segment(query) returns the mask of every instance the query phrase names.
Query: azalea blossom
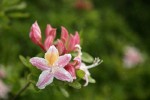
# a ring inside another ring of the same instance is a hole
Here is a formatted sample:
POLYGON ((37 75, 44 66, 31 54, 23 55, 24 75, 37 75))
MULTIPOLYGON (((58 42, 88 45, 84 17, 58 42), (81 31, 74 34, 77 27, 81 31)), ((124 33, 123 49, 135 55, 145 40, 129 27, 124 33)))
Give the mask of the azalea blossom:
POLYGON ((86 82, 84 85, 85 86, 87 86, 89 82, 89 79, 88 79, 90 75, 89 69, 97 66, 101 63, 104 62, 98 58, 95 58, 94 62, 93 63, 93 64, 87 66, 86 64, 82 62, 82 54, 80 45, 77 45, 75 46, 78 53, 78 55, 73 59, 78 62, 77 68, 78 68, 83 71, 84 71, 85 74, 83 78, 86 82))
POLYGON ((127 46, 125 49, 125 51, 123 61, 125 66, 129 68, 130 68, 134 66, 143 62, 143 57, 141 53, 142 52, 138 52, 140 51, 136 48, 131 46, 127 46))
POLYGON ((89 80, 90 74, 89 69, 94 67, 98 65, 103 61, 98 58, 95 58, 94 63, 88 66, 84 63, 82 61, 82 54, 80 44, 80 38, 78 33, 77 30, 73 36, 73 34, 69 34, 68 30, 64 27, 62 25, 61 30, 61 35, 59 40, 58 38, 55 42, 56 34, 56 28, 54 28, 49 24, 47 24, 47 26, 45 30, 45 38, 44 43, 42 43, 42 39, 40 27, 38 25, 36 21, 32 26, 31 28, 30 35, 31 40, 36 44, 42 48, 45 53, 46 51, 44 58, 36 57, 34 57, 30 59, 30 63, 34 66, 35 66, 42 71, 42 72, 39 77, 38 81, 36 85, 39 89, 43 89, 48 85, 52 83, 54 78, 55 78, 62 81, 73 82, 73 80, 77 79, 76 75, 76 71, 79 70, 85 71, 84 72, 85 74, 83 78, 86 82, 85 82, 84 86, 87 86, 89 82, 89 80), (76 53, 77 51, 77 55, 73 59, 71 62, 71 54, 68 53, 76 53))
POLYGON ((39 79, 36 85, 39 89, 44 89, 45 87, 53 82, 53 79, 54 77, 59 80, 71 82, 73 81, 73 79, 70 73, 66 70, 64 68, 69 62, 71 60, 71 56, 70 54, 66 54, 61 56, 60 57, 58 51, 54 45, 50 46, 50 47, 45 54, 45 57, 44 58, 36 57, 31 58, 30 61, 32 65, 37 67, 38 69, 42 70, 42 72, 39 77, 39 79))

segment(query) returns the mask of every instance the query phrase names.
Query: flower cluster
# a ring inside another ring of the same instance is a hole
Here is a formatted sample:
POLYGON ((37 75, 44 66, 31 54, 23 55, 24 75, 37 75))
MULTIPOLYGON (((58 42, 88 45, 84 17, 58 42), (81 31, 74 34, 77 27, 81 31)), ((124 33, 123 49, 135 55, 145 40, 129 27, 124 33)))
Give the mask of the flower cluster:
POLYGON ((86 86, 87 86, 89 82, 90 73, 87 69, 92 68, 98 65, 102 62, 99 58, 95 58, 95 59, 92 65, 87 66, 82 60, 82 53, 80 43, 80 38, 78 32, 75 32, 75 35, 69 34, 66 28, 65 27, 61 27, 61 35, 60 39, 55 40, 56 36, 56 28, 51 27, 51 26, 52 25, 48 24, 45 31, 45 39, 43 44, 42 42, 42 38, 41 31, 39 27, 37 22, 35 22, 31 27, 30 34, 30 38, 33 42, 34 43, 42 48, 45 53, 45 54, 44 58, 36 57, 31 58, 30 61, 31 64, 41 70, 42 72, 39 77, 39 79, 36 85, 39 89, 43 89, 48 85, 52 83, 54 78, 55 78, 62 81, 73 82, 78 78, 77 75, 77 71, 81 70, 84 74, 82 78, 82 79, 86 81, 87 82, 83 85, 86 86), (75 57, 74 55, 73 57, 72 53, 76 53, 75 57))

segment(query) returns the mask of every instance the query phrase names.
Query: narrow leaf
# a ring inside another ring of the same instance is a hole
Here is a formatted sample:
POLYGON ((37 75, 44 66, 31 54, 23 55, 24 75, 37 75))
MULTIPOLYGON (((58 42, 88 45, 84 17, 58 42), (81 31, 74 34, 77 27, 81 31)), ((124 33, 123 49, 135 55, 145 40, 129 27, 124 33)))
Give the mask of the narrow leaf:
POLYGON ((73 83, 69 83, 69 87, 70 86, 76 89, 80 89, 81 88, 81 84, 79 82, 75 81, 73 83))
POLYGON ((26 58, 21 55, 19 57, 21 61, 25 66, 29 67, 30 66, 29 62, 26 58))
POLYGON ((60 88, 60 90, 65 97, 69 97, 69 94, 67 90, 63 88, 60 88))
POLYGON ((91 63, 94 61, 94 58, 89 54, 85 52, 82 52, 82 59, 84 62, 91 63))
POLYGON ((96 83, 95 79, 93 79, 90 75, 88 78, 90 83, 96 83))

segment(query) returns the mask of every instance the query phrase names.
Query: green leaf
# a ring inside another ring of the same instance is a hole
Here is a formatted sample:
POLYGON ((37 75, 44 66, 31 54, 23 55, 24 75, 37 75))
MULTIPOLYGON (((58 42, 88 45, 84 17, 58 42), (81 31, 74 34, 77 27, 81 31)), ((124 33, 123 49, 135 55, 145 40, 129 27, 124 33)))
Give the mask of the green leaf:
POLYGON ((84 62, 91 63, 94 61, 94 58, 89 54, 85 52, 82 52, 82 59, 84 62))
POLYGON ((21 61, 25 66, 30 67, 30 65, 29 60, 24 57, 21 55, 19 57, 21 61))
POLYGON ((13 5, 5 8, 4 10, 6 11, 15 10, 22 10, 26 8, 26 3, 25 2, 21 2, 20 4, 13 5))
POLYGON ((95 79, 93 79, 90 75, 88 78, 90 83, 96 83, 95 79))
POLYGON ((81 88, 81 84, 79 82, 75 81, 71 83, 69 83, 69 87, 70 86, 76 89, 80 89, 81 88))
POLYGON ((79 54, 76 52, 71 52, 71 54, 74 58, 75 57, 79 54))
POLYGON ((77 70, 76 73, 79 78, 83 78, 85 76, 85 72, 82 70, 77 70))
POLYGON ((32 74, 32 75, 37 76, 41 73, 41 71, 37 69, 38 68, 32 66, 32 65, 29 61, 30 58, 28 57, 26 58, 21 55, 19 57, 21 61, 25 66, 29 68, 29 69, 32 74))
POLYGON ((69 94, 67 90, 63 88, 60 87, 60 90, 65 97, 69 97, 69 94))

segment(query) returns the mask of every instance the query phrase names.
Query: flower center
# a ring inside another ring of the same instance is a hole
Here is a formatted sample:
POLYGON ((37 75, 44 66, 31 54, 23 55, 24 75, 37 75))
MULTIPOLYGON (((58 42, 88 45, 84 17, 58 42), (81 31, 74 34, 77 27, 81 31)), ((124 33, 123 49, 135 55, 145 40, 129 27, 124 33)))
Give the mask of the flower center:
POLYGON ((55 62, 57 61, 59 57, 58 53, 53 52, 51 53, 47 53, 45 54, 45 58, 47 61, 49 66, 54 66, 55 62))

